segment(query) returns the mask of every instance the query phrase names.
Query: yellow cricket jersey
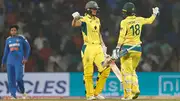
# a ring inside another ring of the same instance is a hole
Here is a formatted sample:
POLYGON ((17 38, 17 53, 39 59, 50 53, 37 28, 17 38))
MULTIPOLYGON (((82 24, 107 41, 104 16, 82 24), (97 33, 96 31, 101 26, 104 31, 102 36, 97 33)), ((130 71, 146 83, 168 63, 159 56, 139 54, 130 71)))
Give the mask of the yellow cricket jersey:
POLYGON ((151 24, 155 19, 155 15, 153 15, 149 18, 146 18, 133 16, 129 16, 125 19, 121 21, 120 26, 120 33, 119 31, 120 36, 119 34, 118 44, 124 45, 128 45, 130 46, 135 45, 141 43, 140 36, 141 36, 142 26, 145 24, 151 24))
POLYGON ((90 16, 91 15, 85 15, 84 17, 80 19, 82 21, 81 28, 84 41, 84 44, 99 44, 101 43, 100 38, 100 22, 99 18, 90 16))

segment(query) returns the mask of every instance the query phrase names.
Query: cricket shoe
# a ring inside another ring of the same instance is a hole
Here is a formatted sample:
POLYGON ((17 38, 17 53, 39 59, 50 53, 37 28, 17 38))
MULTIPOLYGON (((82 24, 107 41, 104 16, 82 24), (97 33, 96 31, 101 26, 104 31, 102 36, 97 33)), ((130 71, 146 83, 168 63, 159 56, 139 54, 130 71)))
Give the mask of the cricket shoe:
POLYGON ((141 92, 137 92, 136 94, 135 92, 132 98, 133 99, 137 99, 140 93, 141 92))
POLYGON ((25 92, 22 96, 22 99, 27 99, 28 96, 25 92))
POLYGON ((95 96, 96 99, 100 100, 104 100, 105 98, 105 97, 99 94, 100 95, 95 96))
POLYGON ((11 100, 18 99, 16 97, 12 96, 10 98, 11 100))
POLYGON ((88 100, 95 100, 97 99, 93 96, 91 96, 86 99, 88 100))
POLYGON ((126 97, 128 98, 123 97, 123 98, 120 99, 123 100, 132 100, 132 97, 126 97))

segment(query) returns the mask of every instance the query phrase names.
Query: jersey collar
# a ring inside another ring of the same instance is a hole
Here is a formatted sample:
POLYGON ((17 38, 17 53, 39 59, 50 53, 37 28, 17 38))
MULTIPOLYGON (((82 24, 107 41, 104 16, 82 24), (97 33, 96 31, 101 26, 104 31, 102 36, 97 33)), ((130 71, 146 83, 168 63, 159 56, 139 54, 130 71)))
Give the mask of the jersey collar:
POLYGON ((90 19, 95 19, 97 17, 93 16, 89 15, 90 14, 85 14, 85 16, 86 16, 90 19))
POLYGON ((19 35, 15 34, 17 35, 9 35, 12 37, 17 37, 19 35))

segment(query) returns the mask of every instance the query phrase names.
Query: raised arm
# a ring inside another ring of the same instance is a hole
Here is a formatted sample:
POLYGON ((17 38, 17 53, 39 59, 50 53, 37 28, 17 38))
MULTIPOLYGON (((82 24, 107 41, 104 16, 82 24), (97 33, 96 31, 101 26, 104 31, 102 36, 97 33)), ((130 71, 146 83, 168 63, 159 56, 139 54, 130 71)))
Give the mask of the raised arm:
POLYGON ((153 13, 150 18, 143 18, 143 22, 145 22, 142 24, 152 24, 156 17, 153 13))
POLYGON ((150 18, 143 18, 143 24, 152 24, 156 17, 159 12, 159 8, 157 7, 156 7, 151 10, 153 10, 153 14, 152 15, 150 18))
POLYGON ((74 19, 72 21, 72 27, 80 27, 82 23, 80 20, 74 19))
POLYGON ((80 27, 82 23, 80 19, 81 17, 79 13, 77 12, 73 13, 72 15, 74 19, 72 21, 72 27, 80 27))

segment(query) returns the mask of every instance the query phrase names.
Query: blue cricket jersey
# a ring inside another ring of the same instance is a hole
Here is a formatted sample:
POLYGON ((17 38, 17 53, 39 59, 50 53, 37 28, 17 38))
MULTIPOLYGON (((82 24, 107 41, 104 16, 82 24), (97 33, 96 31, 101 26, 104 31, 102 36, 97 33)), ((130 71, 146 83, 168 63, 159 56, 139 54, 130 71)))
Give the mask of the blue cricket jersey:
POLYGON ((2 60, 2 64, 22 64, 22 60, 24 59, 28 60, 28 59, 30 52, 30 46, 28 42, 25 38, 25 37, 21 35, 17 35, 15 36, 11 36, 6 39, 6 42, 4 50, 4 54, 2 60))

